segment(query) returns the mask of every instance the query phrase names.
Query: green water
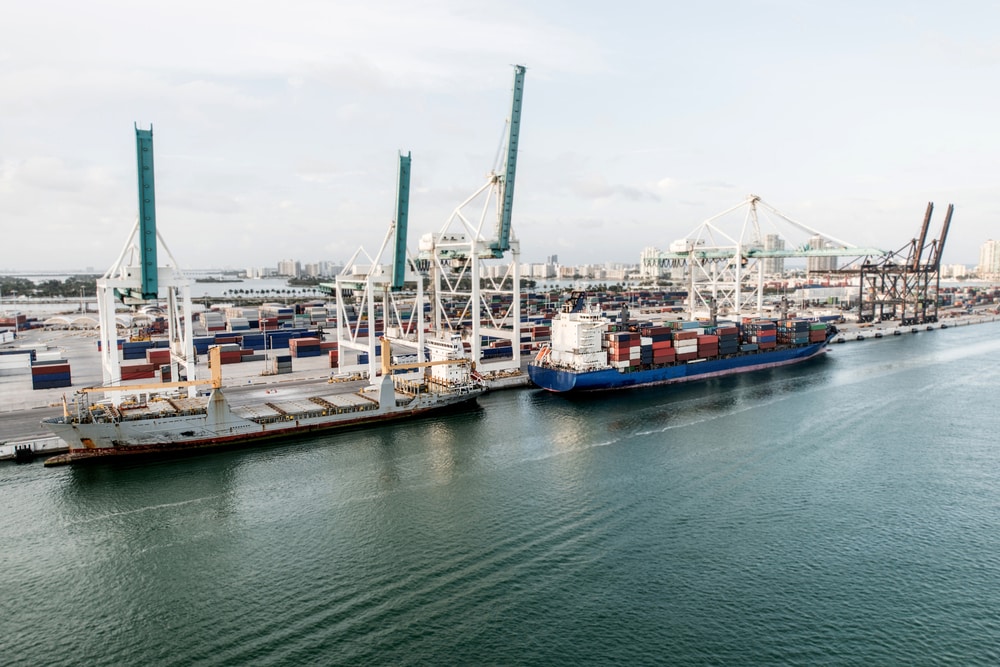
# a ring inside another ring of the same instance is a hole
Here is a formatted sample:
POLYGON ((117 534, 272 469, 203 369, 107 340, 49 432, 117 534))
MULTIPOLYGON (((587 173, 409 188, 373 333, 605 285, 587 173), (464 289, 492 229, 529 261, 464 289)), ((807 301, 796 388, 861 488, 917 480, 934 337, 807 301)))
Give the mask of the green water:
POLYGON ((675 388, 570 399, 530 389, 493 393, 470 412, 277 446, 154 463, 47 469, 39 465, 0 464, 0 660, 6 665, 434 665, 725 664, 880 665, 1000 663, 1000 393, 1000 325, 988 324, 836 346, 826 358, 801 366, 675 388))

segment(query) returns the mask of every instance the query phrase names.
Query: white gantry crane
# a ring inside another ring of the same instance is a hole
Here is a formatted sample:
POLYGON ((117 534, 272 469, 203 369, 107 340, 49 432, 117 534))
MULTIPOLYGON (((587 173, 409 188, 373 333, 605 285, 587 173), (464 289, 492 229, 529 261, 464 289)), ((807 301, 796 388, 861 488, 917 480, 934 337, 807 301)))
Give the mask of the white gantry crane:
POLYGON ((167 247, 156 226, 152 128, 144 131, 135 127, 138 174, 139 215, 124 247, 116 261, 97 282, 97 296, 99 313, 103 388, 110 397, 117 397, 130 386, 121 384, 121 359, 117 345, 116 306, 118 302, 131 306, 160 303, 161 298, 166 297, 167 332, 171 353, 171 378, 187 380, 186 386, 191 396, 197 391, 192 328, 190 284, 167 247), (161 246, 169 261, 164 267, 159 265, 158 247, 161 246))
POLYGON ((429 271, 433 327, 437 334, 460 333, 469 346, 469 354, 481 374, 520 370, 520 343, 521 331, 519 245, 512 230, 512 210, 524 83, 525 67, 518 64, 515 68, 510 116, 507 120, 503 144, 485 184, 458 206, 440 231, 422 236, 419 246, 419 257, 429 271), (492 353, 494 343, 510 340, 511 357, 492 353))
POLYGON ((365 371, 373 382, 382 367, 376 353, 382 349, 377 333, 413 349, 410 356, 417 362, 424 362, 425 336, 423 277, 416 271, 413 259, 407 256, 407 233, 411 155, 399 155, 395 217, 374 257, 359 247, 336 278, 335 286, 338 350, 338 367, 341 372, 365 371), (383 262, 392 244, 392 262, 388 269, 383 262), (378 322, 386 329, 380 332, 375 329, 378 322), (367 354, 367 360, 362 364, 360 354, 367 354))
POLYGON ((688 315, 691 319, 718 311, 733 316, 749 315, 762 316, 763 310, 766 260, 783 260, 788 258, 885 256, 888 251, 872 248, 865 248, 843 241, 788 217, 752 193, 742 202, 702 222, 684 238, 671 244, 670 251, 645 258, 643 262, 664 269, 681 266, 685 269, 688 282, 688 315), (742 223, 723 225, 723 218, 730 220, 739 212, 743 212, 742 223), (789 243, 791 235, 797 233, 803 238, 799 243, 789 243), (762 225, 764 214, 769 214, 770 231, 762 225), (767 243, 767 236, 780 239, 779 243, 767 243), (768 235, 768 231, 783 233, 768 235))

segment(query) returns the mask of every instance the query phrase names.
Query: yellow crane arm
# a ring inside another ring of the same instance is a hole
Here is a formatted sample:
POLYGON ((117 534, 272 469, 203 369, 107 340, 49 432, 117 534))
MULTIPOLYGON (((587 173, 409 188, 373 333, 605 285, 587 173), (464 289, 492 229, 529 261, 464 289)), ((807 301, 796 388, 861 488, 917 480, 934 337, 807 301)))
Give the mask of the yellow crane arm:
POLYGON ((451 360, 444 360, 420 362, 415 362, 400 364, 391 364, 391 344, 388 338, 383 337, 381 340, 381 363, 382 375, 387 375, 394 370, 405 370, 440 365, 469 365, 473 362, 466 358, 451 360))
POLYGON ((125 391, 175 388, 210 385, 216 389, 222 387, 221 355, 221 347, 212 345, 209 349, 209 362, 211 370, 211 378, 204 380, 191 380, 160 383, 150 383, 123 385, 114 387, 87 387, 77 390, 82 393, 92 393, 112 391, 125 391))

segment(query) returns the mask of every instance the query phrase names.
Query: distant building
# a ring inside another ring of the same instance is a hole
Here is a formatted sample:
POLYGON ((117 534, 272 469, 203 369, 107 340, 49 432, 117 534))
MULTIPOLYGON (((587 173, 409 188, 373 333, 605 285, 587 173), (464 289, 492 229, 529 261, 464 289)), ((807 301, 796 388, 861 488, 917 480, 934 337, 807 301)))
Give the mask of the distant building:
MULTIPOLYGON (((808 273, 823 273, 836 270, 838 266, 838 258, 835 256, 816 256, 807 258, 807 269, 808 273)), ((821 249, 830 247, 834 247, 823 237, 819 235, 815 235, 809 239, 809 247, 812 249, 821 249)))
POLYGON ((664 273, 664 269, 659 266, 659 258, 661 251, 655 247, 647 247, 642 250, 640 257, 640 278, 660 278, 664 273))
POLYGON ((980 253, 979 264, 977 268, 977 273, 981 279, 990 280, 996 280, 1000 275, 1000 241, 988 240, 981 246, 980 253))
MULTIPOLYGON (((763 270, 765 275, 780 275, 784 273, 784 258, 767 258, 763 260, 763 270)), ((767 234, 764 239, 764 251, 776 251, 785 249, 785 241, 777 234, 767 234)))
POLYGON ((278 276, 299 277, 302 273, 301 265, 299 261, 295 260, 288 259, 279 261, 277 266, 278 276))
POLYGON ((950 265, 941 265, 941 278, 956 278, 962 276, 966 276, 969 274, 969 270, 967 266, 963 264, 954 264, 950 265))

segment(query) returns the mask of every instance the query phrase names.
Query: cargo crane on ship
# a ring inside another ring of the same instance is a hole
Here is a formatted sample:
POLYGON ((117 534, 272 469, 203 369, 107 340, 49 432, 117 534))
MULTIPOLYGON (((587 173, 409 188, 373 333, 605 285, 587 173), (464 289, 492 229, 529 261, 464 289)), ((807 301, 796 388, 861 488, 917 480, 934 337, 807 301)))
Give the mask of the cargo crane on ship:
POLYGON ((433 328, 439 335, 448 332, 462 332, 469 344, 471 358, 483 374, 519 371, 521 333, 519 244, 513 232, 512 211, 524 84, 525 66, 515 65, 510 112, 497 159, 484 184, 456 208, 440 231, 422 236, 419 246, 419 256, 422 266, 429 272, 433 328), (508 358, 491 357, 490 344, 510 340, 512 356, 508 358), (496 222, 491 237, 488 223, 491 219, 496 222))
POLYGON ((382 368, 378 360, 379 336, 384 335, 415 348, 412 353, 420 363, 424 360, 425 341, 423 277, 417 272, 414 260, 408 256, 407 243, 411 155, 399 153, 398 162, 395 215, 379 248, 373 257, 360 247, 345 265, 332 287, 336 300, 338 355, 338 367, 341 372, 366 371, 373 380, 382 368), (374 330, 380 316, 386 330, 381 333, 374 330), (387 269, 384 261, 391 248, 392 254, 391 266, 387 269), (359 363, 360 355, 368 355, 364 363, 359 363))
POLYGON ((836 257, 884 257, 890 253, 881 249, 860 247, 817 230, 787 216, 752 193, 742 202, 704 221, 681 240, 671 244, 670 251, 648 256, 643 261, 645 265, 662 269, 682 267, 688 280, 688 315, 690 319, 716 312, 734 316, 751 315, 762 317, 764 307, 765 261, 793 258, 836 257), (798 233, 805 237, 791 248, 768 248, 765 242, 764 214, 771 214, 768 220, 776 230, 779 223, 785 232, 798 233), (737 230, 723 225, 722 220, 740 211, 744 213, 742 223, 737 230))
POLYGON ((879 257, 866 257, 839 269, 838 273, 859 276, 859 322, 871 322, 885 320, 899 320, 902 327, 938 322, 938 298, 941 258, 951 223, 954 205, 949 203, 939 237, 927 243, 927 234, 934 207, 934 203, 929 201, 918 236, 898 250, 879 257))
POLYGON ((166 297, 167 331, 171 354, 171 378, 185 378, 193 384, 186 385, 191 396, 195 394, 196 369, 194 351, 190 282, 183 273, 156 227, 155 192, 152 126, 148 131, 135 127, 137 160, 139 213, 124 247, 113 265, 97 281, 97 292, 104 391, 112 397, 128 387, 122 385, 121 361, 117 345, 116 307, 118 303, 133 306, 159 303, 161 298, 166 297), (168 259, 166 265, 160 266, 158 250, 160 246, 168 259))

